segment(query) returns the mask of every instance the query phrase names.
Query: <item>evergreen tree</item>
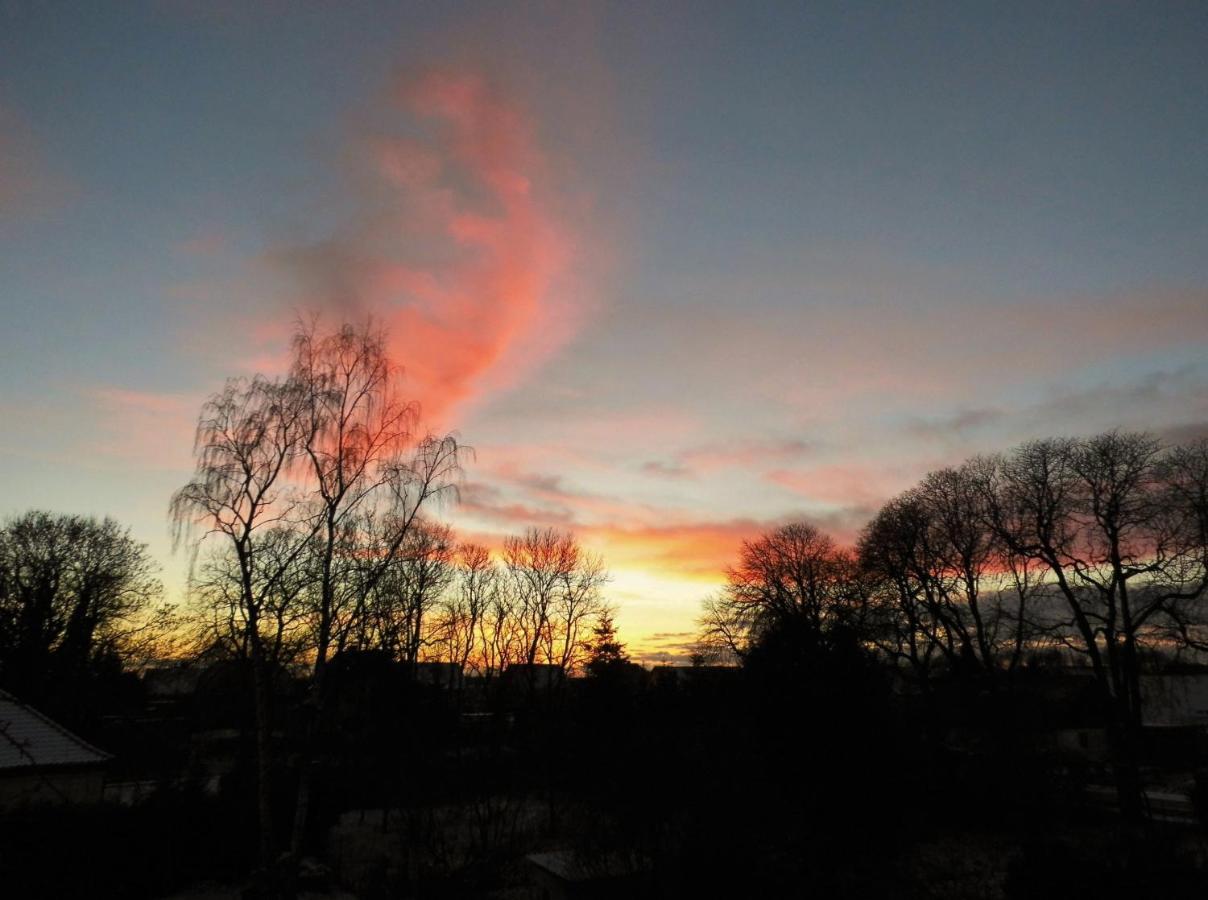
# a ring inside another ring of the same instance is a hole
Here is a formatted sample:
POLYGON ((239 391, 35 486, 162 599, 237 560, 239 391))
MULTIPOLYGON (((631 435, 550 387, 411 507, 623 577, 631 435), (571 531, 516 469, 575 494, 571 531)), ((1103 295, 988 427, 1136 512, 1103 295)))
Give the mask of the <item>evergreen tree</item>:
POLYGON ((590 643, 590 654, 587 664, 587 672, 594 676, 599 676, 607 672, 617 670, 630 662, 623 643, 618 640, 612 613, 606 610, 600 617, 593 629, 593 639, 590 643))

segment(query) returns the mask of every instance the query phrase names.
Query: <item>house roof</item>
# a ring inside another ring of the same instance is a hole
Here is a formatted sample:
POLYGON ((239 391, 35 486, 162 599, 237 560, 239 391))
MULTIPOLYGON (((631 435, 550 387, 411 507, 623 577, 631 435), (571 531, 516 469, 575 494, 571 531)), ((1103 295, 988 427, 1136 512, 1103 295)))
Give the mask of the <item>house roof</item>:
POLYGON ((650 863, 644 858, 618 852, 607 852, 583 855, 567 850, 556 850, 529 854, 525 857, 531 864, 566 882, 582 882, 631 877, 649 869, 650 863))
POLYGON ((103 752, 6 692, 0 690, 0 772, 27 768, 31 769, 60 766, 96 765, 109 759, 110 755, 103 752))

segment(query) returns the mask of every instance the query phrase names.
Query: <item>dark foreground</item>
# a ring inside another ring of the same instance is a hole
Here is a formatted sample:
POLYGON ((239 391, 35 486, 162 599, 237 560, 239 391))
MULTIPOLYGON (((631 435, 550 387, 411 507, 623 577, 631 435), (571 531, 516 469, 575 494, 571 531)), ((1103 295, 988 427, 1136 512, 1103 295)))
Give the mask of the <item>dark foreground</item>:
MULTIPOLYGON (((0 821, 0 876, 9 897, 194 897, 300 895, 377 897, 801 896, 902 897, 1204 897, 1208 854, 1197 768, 1205 763, 1202 727, 1150 729, 1143 764, 1148 809, 1137 822, 1121 817, 1093 708, 1080 693, 1086 680, 1077 670, 1025 666, 1007 686, 955 678, 923 694, 854 648, 835 642, 809 653, 755 653, 742 668, 641 669, 626 662, 576 680, 525 669, 491 682, 440 683, 435 671, 413 671, 369 653, 346 655, 335 668, 304 857, 259 867, 253 715, 239 664, 230 661, 123 680, 97 703, 105 711, 71 724, 110 754, 101 801, 11 805, 0 821)), ((284 676, 278 685, 273 796, 277 846, 287 846, 299 765, 299 688, 284 676)))

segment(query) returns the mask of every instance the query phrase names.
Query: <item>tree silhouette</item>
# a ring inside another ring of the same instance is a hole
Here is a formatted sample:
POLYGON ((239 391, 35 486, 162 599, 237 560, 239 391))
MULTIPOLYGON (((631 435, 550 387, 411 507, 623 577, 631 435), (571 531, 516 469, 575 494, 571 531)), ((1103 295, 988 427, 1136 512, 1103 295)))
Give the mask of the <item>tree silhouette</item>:
POLYGON ((133 539, 129 531, 113 520, 32 511, 7 521, 0 529, 0 682, 22 697, 40 702, 57 692, 69 697, 104 655, 132 662, 151 622, 146 617, 163 591, 145 545, 133 539))
MULTIPOLYGON (((313 321, 301 325, 295 336, 290 381, 300 397, 303 422, 298 454, 316 529, 311 546, 318 580, 312 593, 315 636, 307 730, 313 736, 321 729, 326 702, 325 677, 329 655, 362 626, 368 600, 391 573, 397 574, 397 562, 408 540, 415 540, 423 509, 454 489, 453 479, 459 470, 459 443, 453 435, 438 437, 418 432, 419 407, 398 395, 401 370, 387 355, 385 332, 370 321, 358 328, 346 324, 327 334, 313 321), (369 535, 371 546, 361 546, 364 537, 369 535)), ((298 855, 305 841, 314 767, 308 763, 301 773, 290 849, 298 855)), ((411 627, 405 651, 413 658, 417 654, 423 605, 409 610, 411 627)))
POLYGON ((835 544, 831 538, 809 523, 795 522, 770 531, 741 545, 738 563, 727 572, 727 584, 720 595, 706 602, 700 642, 703 648, 742 658, 765 632, 782 627, 786 623, 801 624, 819 634, 840 623, 853 623, 863 618, 866 602, 865 586, 853 555, 835 544))
POLYGON ((589 645, 589 653, 585 667, 588 674, 599 677, 628 665, 629 658, 624 645, 617 637, 612 610, 604 610, 592 630, 592 638, 589 645))
POLYGON ((519 661, 529 665, 539 664, 554 665, 569 673, 582 662, 586 647, 586 632, 604 609, 601 590, 608 577, 600 559, 584 551, 574 534, 551 529, 530 529, 521 535, 507 538, 502 549, 508 588, 514 598, 512 608, 522 645, 519 661))
POLYGON ((1013 555, 1033 560, 1045 571, 1044 596, 1065 606, 1069 619, 1056 624, 1065 642, 1085 656, 1111 713, 1110 726, 1122 812, 1133 819, 1142 815, 1137 753, 1141 722, 1140 649, 1167 643, 1191 645, 1208 618, 1205 600, 1208 582, 1208 443, 1202 442, 1170 451, 1149 435, 1112 432, 1083 440, 1034 441, 983 463, 982 488, 991 528, 1013 555))
POLYGON ((925 680, 939 667, 972 669, 988 678, 1015 670, 1038 631, 1028 620, 1028 604, 1036 589, 1037 576, 1035 562, 1008 550, 987 522, 988 503, 983 489, 984 465, 977 462, 928 474, 921 484, 890 500, 862 532, 858 548, 862 569, 873 579, 872 619, 880 629, 875 638, 884 651, 909 665, 918 679, 925 680))
POLYGON ((297 458, 306 425, 301 391, 294 382, 256 377, 249 379, 232 379, 203 405, 195 437, 195 473, 193 479, 174 494, 170 507, 176 544, 191 539, 194 559, 206 540, 219 542, 214 552, 229 562, 226 590, 216 595, 224 600, 244 633, 236 639, 246 647, 251 663, 256 714, 257 775, 260 857, 265 867, 274 860, 271 784, 272 762, 272 625, 284 612, 279 605, 280 587, 321 524, 297 489, 287 483, 286 474, 297 458))
MULTIPOLYGON (((257 708, 262 861, 272 861, 270 674, 287 629, 302 628, 311 662, 311 699, 304 709, 308 735, 318 734, 325 704, 325 671, 330 655, 357 634, 365 634, 373 596, 421 522, 420 511, 453 488, 461 450, 454 436, 437 437, 417 431, 419 407, 398 397, 399 368, 386 356, 384 332, 370 323, 323 331, 316 320, 300 324, 294 340, 292 368, 286 378, 233 379, 203 405, 195 445, 195 477, 175 494, 170 508, 178 544, 189 538, 195 553, 216 541, 219 564, 208 567, 207 574, 227 573, 226 587, 215 591, 215 578, 206 579, 211 598, 227 604, 252 664, 257 708)), ((306 832, 313 766, 303 766, 294 816, 292 848, 299 851, 306 832)), ((408 638, 413 653, 418 632, 408 638)))

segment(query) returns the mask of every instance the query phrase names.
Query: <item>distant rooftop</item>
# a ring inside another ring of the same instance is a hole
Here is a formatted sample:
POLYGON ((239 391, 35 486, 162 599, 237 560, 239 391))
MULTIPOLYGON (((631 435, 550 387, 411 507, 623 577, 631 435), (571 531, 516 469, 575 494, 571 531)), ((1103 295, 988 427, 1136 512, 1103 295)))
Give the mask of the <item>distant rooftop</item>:
POLYGON ((528 854, 526 858, 530 863, 562 880, 570 882, 580 882, 630 877, 646 871, 650 868, 650 862, 645 858, 618 852, 608 852, 584 855, 567 850, 555 850, 528 854))
POLYGON ((106 761, 111 757, 6 692, 0 690, 0 772, 26 768, 93 765, 106 761))

